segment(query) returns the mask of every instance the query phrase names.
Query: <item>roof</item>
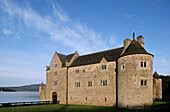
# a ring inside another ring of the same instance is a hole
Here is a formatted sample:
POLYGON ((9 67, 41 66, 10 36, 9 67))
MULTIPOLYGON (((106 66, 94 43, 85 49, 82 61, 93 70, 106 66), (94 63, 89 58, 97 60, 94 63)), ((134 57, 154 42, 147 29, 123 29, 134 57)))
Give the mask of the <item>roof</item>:
POLYGON ((158 79, 159 77, 158 73, 155 71, 153 75, 153 77, 158 79))
POLYGON ((66 66, 66 62, 70 62, 75 53, 69 54, 70 55, 65 55, 58 53, 57 53, 61 61, 62 65, 62 67, 66 66))
POLYGON ((137 54, 148 54, 153 56, 153 55, 147 52, 135 39, 133 40, 132 40, 130 44, 125 51, 120 57, 128 55, 137 54))
POLYGON ((120 55, 122 52, 124 48, 122 47, 120 47, 120 48, 108 50, 106 51, 99 52, 86 55, 80 56, 69 66, 72 67, 85 65, 92 64, 100 63, 100 62, 104 57, 108 62, 113 61, 115 61, 120 55))

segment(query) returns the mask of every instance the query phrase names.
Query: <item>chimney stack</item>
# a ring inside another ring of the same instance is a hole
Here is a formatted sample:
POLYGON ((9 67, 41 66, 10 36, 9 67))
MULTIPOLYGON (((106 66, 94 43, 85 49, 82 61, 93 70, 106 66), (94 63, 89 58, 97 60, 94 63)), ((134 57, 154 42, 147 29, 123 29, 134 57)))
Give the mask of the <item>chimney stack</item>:
POLYGON ((129 45, 131 42, 132 41, 128 38, 124 40, 124 50, 126 50, 126 49, 129 45))
POLYGON ((143 36, 141 35, 137 37, 137 42, 144 48, 143 36))

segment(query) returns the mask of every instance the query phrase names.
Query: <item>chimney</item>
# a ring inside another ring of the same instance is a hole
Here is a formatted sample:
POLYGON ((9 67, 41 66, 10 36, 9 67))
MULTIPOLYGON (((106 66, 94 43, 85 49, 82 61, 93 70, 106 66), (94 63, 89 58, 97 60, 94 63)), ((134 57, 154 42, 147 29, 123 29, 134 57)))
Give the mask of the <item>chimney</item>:
POLYGON ((129 45, 131 42, 132 41, 128 38, 124 40, 124 50, 126 50, 126 49, 129 45))
POLYGON ((143 37, 142 35, 141 35, 137 37, 137 41, 144 49, 143 37))

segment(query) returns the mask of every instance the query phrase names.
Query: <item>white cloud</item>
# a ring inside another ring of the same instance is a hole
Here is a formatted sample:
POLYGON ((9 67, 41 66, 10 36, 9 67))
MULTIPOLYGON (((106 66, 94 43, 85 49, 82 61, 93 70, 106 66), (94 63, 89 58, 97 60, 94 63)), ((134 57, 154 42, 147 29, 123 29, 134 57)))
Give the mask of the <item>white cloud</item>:
POLYGON ((5 35, 9 35, 13 32, 11 32, 10 29, 3 28, 3 32, 5 35))
POLYGON ((111 45, 115 44, 116 43, 116 39, 115 36, 111 35, 109 42, 111 45))
MULTIPOLYGON (((63 10, 59 5, 55 3, 50 3, 52 4, 51 6, 53 10, 53 14, 51 15, 47 15, 43 16, 34 10, 29 6, 23 8, 12 2, 3 1, 4 6, 3 9, 8 14, 11 21, 11 18, 15 18, 19 19, 16 21, 23 21, 24 24, 27 29, 25 32, 30 29, 34 31, 35 30, 37 31, 36 34, 31 36, 35 37, 42 32, 49 36, 50 38, 51 39, 56 41, 57 42, 63 43, 63 46, 68 47, 74 51, 76 50, 80 52, 81 53, 85 53, 95 51, 100 49, 100 50, 108 48, 107 44, 106 43, 102 38, 101 34, 95 32, 79 22, 74 22, 63 10)), ((20 32, 18 32, 17 37, 20 38, 20 32)))

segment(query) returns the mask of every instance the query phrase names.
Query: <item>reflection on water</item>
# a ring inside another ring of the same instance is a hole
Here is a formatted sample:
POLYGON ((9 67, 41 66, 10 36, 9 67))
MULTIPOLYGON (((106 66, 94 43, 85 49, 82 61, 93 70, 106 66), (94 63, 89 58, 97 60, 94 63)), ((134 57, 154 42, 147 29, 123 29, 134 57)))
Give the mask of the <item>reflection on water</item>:
POLYGON ((25 92, 0 92, 0 103, 16 102, 23 102, 36 101, 40 101, 40 99, 39 92, 32 92, 29 91, 25 92))

